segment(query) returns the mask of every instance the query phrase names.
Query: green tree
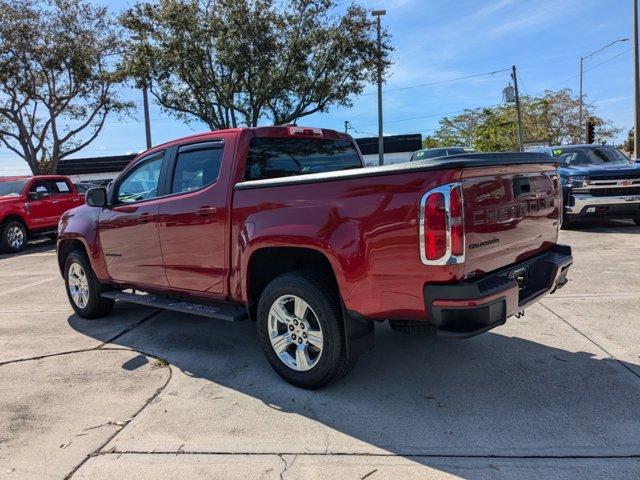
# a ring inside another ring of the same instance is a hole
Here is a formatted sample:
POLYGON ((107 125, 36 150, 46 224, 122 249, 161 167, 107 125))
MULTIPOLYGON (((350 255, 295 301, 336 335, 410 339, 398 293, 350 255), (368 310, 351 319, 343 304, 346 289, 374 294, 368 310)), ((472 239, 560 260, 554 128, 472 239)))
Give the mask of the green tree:
POLYGON ((122 48, 121 35, 104 8, 92 6, 84 0, 0 0, 0 144, 28 162, 34 173, 54 171, 59 160, 79 151, 95 140, 110 113, 125 113, 133 105, 120 101, 114 87, 123 79, 116 66, 122 48))
MULTIPOLYGON (((517 132, 517 117, 515 105, 508 104, 470 110, 451 118, 445 117, 439 121, 440 128, 433 134, 434 142, 440 146, 451 146, 456 145, 469 146, 479 151, 510 151, 518 149, 517 132)), ((574 97, 569 89, 557 91, 547 91, 540 97, 521 96, 521 102, 524 142, 547 142, 553 145, 583 143, 584 126, 579 125, 579 105, 577 97, 574 97)), ((596 142, 603 142, 614 138, 620 131, 609 121, 596 116, 594 105, 586 103, 584 107, 583 118, 593 117, 596 121, 596 142)))
MULTIPOLYGON (((160 0, 156 3, 140 2, 121 16, 122 23, 138 41, 132 48, 127 58, 129 73, 141 83, 151 79, 150 90, 162 107, 176 117, 187 121, 198 119, 215 129, 244 125, 256 126, 260 120, 268 120, 276 124, 290 123, 310 114, 326 111, 332 105, 351 106, 353 96, 362 92, 366 84, 375 81, 378 53, 373 19, 367 9, 355 3, 348 4, 337 16, 338 2, 333 0, 221 0, 204 2, 200 0, 160 0)), ((383 32, 382 56, 384 70, 390 65, 389 55, 391 50, 388 32, 383 32)))

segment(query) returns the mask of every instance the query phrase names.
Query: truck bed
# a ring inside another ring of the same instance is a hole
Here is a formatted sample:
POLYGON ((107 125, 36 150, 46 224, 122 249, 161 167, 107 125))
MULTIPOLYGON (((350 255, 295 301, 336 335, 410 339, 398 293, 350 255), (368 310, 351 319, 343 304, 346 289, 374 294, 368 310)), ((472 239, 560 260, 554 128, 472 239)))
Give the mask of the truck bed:
MULTIPOLYGON (((242 182, 235 185, 233 197, 231 243, 233 259, 239 259, 243 271, 256 248, 298 245, 316 250, 329 259, 347 309, 368 318, 382 319, 393 318, 427 320, 423 289, 425 285, 454 283, 482 275, 550 249, 556 244, 560 209, 554 161, 546 155, 531 153, 499 153, 495 154, 467 154, 426 161, 242 182), (426 265, 421 261, 420 218, 421 198, 430 190, 451 183, 461 184, 464 194, 464 225, 466 236, 464 262, 440 265, 426 265)), ((234 298, 244 301, 247 295, 239 275, 231 275, 230 290, 234 298)))

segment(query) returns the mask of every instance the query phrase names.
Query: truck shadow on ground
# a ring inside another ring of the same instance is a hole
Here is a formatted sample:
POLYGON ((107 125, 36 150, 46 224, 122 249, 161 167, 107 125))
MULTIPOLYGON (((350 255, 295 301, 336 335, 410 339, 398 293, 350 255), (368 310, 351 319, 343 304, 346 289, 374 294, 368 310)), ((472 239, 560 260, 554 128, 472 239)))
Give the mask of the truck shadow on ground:
MULTIPOLYGON (((464 341, 408 336, 392 331, 385 324, 376 329, 376 348, 361 357, 353 372, 339 382, 321 390, 307 391, 288 385, 273 372, 259 348, 254 324, 247 322, 232 324, 164 311, 112 342, 117 344, 162 358, 189 377, 208 380, 192 382, 178 373, 158 400, 147 408, 150 415, 135 420, 128 428, 128 435, 146 437, 141 432, 161 432, 168 445, 152 445, 158 451, 177 448, 184 443, 183 451, 253 451, 258 444, 265 452, 360 453, 374 452, 404 456, 415 462, 442 470, 449 468, 433 456, 480 457, 485 469, 454 471, 465 478, 486 478, 503 456, 542 457, 637 455, 640 451, 640 420, 629 415, 640 410, 640 366, 593 356, 598 349, 563 324, 549 331, 528 324, 536 341, 508 336, 501 330, 464 341), (582 345, 589 352, 541 344, 582 345), (138 431, 135 422, 145 422, 138 431)), ((99 324, 118 321, 117 315, 91 322, 72 316, 68 320, 73 329, 102 341, 99 324)), ((135 368, 135 362, 122 368, 135 368)))

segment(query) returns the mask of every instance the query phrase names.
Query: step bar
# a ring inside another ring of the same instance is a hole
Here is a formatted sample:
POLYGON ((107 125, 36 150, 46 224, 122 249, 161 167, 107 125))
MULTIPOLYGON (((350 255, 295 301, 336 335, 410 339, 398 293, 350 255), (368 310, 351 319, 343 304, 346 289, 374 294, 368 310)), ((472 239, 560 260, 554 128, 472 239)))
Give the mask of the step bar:
POLYGON ((224 302, 212 303, 197 303, 169 297, 146 294, 129 293, 117 290, 112 290, 101 293, 101 297, 125 302, 134 303, 151 307, 174 311, 182 313, 192 314, 215 319, 233 322, 241 321, 248 319, 248 314, 246 308, 240 305, 224 302))

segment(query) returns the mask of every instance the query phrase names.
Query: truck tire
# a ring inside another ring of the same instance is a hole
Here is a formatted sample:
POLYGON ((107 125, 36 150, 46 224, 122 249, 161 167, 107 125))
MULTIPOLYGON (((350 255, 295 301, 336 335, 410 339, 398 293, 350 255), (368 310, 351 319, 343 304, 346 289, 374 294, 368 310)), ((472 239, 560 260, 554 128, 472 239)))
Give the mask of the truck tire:
POLYGON ((353 366, 357 358, 348 354, 339 297, 335 289, 325 277, 312 271, 297 271, 278 276, 268 284, 260 297, 256 316, 259 340, 264 353, 274 370, 287 382, 306 389, 316 389, 337 380, 346 374, 353 366))
POLYGON ((26 246, 28 238, 28 232, 26 227, 22 222, 15 220, 11 220, 3 224, 0 230, 0 252, 15 253, 22 251, 26 246))
POLYGON ((107 315, 112 311, 115 302, 111 299, 102 298, 99 293, 104 289, 96 278, 85 252, 81 250, 74 250, 66 257, 64 272, 64 276, 67 295, 72 307, 78 316, 87 319, 92 319, 102 317, 107 315))

